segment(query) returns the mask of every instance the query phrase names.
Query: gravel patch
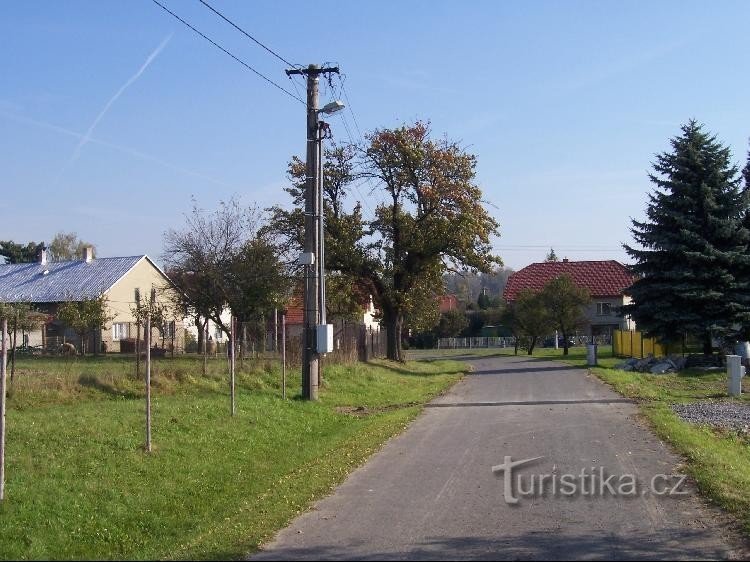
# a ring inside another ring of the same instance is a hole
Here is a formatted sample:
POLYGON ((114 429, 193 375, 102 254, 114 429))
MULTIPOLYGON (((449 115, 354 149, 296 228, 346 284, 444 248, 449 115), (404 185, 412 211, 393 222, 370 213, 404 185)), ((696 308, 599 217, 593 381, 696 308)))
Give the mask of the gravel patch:
POLYGON ((697 424, 706 424, 736 430, 750 430, 750 405, 736 402, 700 402, 689 404, 672 404, 673 411, 684 421, 697 424))

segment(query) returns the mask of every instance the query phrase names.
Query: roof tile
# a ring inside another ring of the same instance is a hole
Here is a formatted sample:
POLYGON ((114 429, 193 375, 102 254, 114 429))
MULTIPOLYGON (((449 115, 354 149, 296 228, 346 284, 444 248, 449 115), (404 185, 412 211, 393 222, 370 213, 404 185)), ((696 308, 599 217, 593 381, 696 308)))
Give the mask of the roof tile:
POLYGON ((528 289, 539 291, 551 280, 565 274, 570 275, 576 284, 589 290, 592 297, 616 297, 622 295, 625 289, 631 285, 635 279, 631 272, 622 264, 614 260, 605 261, 567 261, 534 263, 512 274, 509 278, 503 294, 504 300, 509 301, 515 300, 521 290, 528 289))

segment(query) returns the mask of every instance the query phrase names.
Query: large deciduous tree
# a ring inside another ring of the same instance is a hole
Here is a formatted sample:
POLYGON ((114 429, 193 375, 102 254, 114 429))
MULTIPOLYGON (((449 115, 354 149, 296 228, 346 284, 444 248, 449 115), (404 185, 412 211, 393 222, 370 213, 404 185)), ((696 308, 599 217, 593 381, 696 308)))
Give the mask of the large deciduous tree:
POLYGON ((520 342, 524 340, 528 355, 532 355, 535 347, 539 339, 549 334, 554 328, 554 323, 549 311, 546 307, 541 294, 528 289, 520 291, 515 301, 508 303, 501 316, 502 322, 513 334, 515 338, 515 352, 517 355, 520 342))
POLYGON ((258 324, 276 308, 283 306, 289 291, 289 276, 279 256, 283 251, 274 244, 261 227, 261 216, 257 209, 244 207, 233 197, 229 202, 222 202, 215 212, 206 212, 195 205, 191 213, 186 216, 186 224, 183 230, 170 230, 165 236, 165 261, 171 278, 178 289, 177 305, 196 317, 196 325, 202 328, 209 317, 229 336, 233 329, 222 314, 227 307, 238 322, 258 324))
POLYGON ((91 247, 95 255, 95 246, 78 238, 77 233, 73 232, 58 232, 53 238, 48 248, 51 261, 69 261, 79 259, 83 251, 87 247, 91 247))
POLYGON ((562 275, 549 281, 543 288, 539 295, 552 323, 552 328, 558 330, 563 338, 563 354, 568 356, 570 337, 585 321, 584 307, 589 304, 591 300, 589 292, 586 288, 577 286, 570 275, 562 275))
MULTIPOLYGON (((407 323, 424 324, 424 307, 435 307, 430 317, 433 327, 439 319, 434 299, 443 292, 442 273, 457 268, 488 272, 501 260, 491 252, 491 238, 498 233, 498 222, 487 213, 482 203, 482 193, 475 181, 476 158, 448 139, 432 139, 427 124, 419 122, 392 129, 380 129, 366 136, 366 145, 356 149, 336 147, 328 151, 324 180, 326 228, 326 264, 329 269, 351 275, 368 286, 382 314, 387 331, 387 357, 393 360, 402 360, 402 331, 407 323), (372 181, 370 189, 378 194, 373 217, 364 218, 360 203, 347 213, 343 204, 354 180, 360 178, 372 181)), ((277 233, 297 236, 295 243, 298 251, 301 240, 301 210, 288 211, 278 207, 273 209, 277 233)), ((302 162, 295 158, 290 166, 290 174, 295 184, 289 191, 301 203, 302 162)))
POLYGON ((747 250, 750 242, 750 231, 743 223, 748 207, 748 193, 741 190, 737 167, 730 162, 731 152, 694 120, 681 127, 681 134, 671 140, 672 151, 657 155, 650 178, 655 187, 649 198, 645 221, 633 221, 631 232, 637 245, 623 247, 635 261, 634 271, 640 276, 629 290, 634 302, 623 309, 649 334, 666 341, 679 341, 686 333, 702 338, 705 354, 712 354, 712 337, 731 334, 736 325, 747 326, 750 320, 750 254, 747 250))
POLYGON ((165 262, 181 295, 181 303, 185 308, 194 310, 197 315, 214 321, 229 338, 229 371, 232 416, 235 412, 235 397, 234 357, 237 338, 235 321, 256 322, 276 306, 281 306, 287 291, 288 277, 278 257, 279 250, 259 231, 261 217, 257 209, 243 207, 235 197, 226 202, 221 202, 217 211, 207 212, 194 205, 191 213, 187 215, 184 230, 169 230, 165 236, 165 262), (227 308, 232 312, 229 323, 223 313, 227 308))
POLYGON ((234 198, 227 202, 221 202, 217 211, 207 212, 194 205, 192 212, 186 216, 186 224, 183 230, 168 230, 164 240, 164 259, 173 281, 180 291, 184 304, 215 322, 228 335, 232 328, 221 315, 227 306, 238 319, 243 320, 255 314, 267 312, 280 304, 286 294, 288 277, 278 258, 279 251, 264 234, 259 233, 261 215, 255 208, 245 208, 234 198))

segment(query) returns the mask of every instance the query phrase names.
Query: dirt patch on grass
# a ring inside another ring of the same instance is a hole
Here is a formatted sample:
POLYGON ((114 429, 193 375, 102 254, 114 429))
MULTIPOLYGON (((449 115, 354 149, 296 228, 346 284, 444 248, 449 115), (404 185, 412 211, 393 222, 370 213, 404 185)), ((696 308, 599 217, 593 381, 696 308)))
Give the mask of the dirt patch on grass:
POLYGON ((412 407, 418 405, 418 403, 407 403, 403 404, 397 404, 379 407, 355 406, 341 406, 334 408, 337 413, 343 414, 355 417, 364 417, 377 414, 389 412, 396 410, 412 407))

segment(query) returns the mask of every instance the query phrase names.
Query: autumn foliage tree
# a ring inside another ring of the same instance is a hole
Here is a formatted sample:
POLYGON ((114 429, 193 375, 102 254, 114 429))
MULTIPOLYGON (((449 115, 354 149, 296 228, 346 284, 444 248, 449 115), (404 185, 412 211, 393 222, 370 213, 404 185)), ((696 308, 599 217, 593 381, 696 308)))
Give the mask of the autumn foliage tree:
MULTIPOLYGON (((482 205, 482 193, 475 181, 476 157, 446 138, 432 139, 427 123, 418 122, 392 129, 379 129, 366 136, 366 146, 333 149, 328 154, 324 179, 326 227, 326 264, 329 269, 353 276, 368 286, 383 316, 382 321, 387 329, 387 357, 393 360, 402 360, 402 332, 409 317, 421 325, 425 322, 417 315, 443 291, 442 273, 460 268, 472 271, 489 271, 502 261, 491 252, 491 237, 498 234, 499 225, 482 205), (379 201, 372 217, 364 218, 361 203, 348 212, 342 202, 350 193, 352 181, 368 178, 379 201)), ((288 211, 276 206, 273 223, 285 227, 287 236, 301 233, 301 210, 288 211)), ((293 160, 290 173, 296 187, 288 190, 293 196, 300 183, 302 170, 293 160)), ((435 311, 431 321, 437 323, 439 316, 435 311)))

